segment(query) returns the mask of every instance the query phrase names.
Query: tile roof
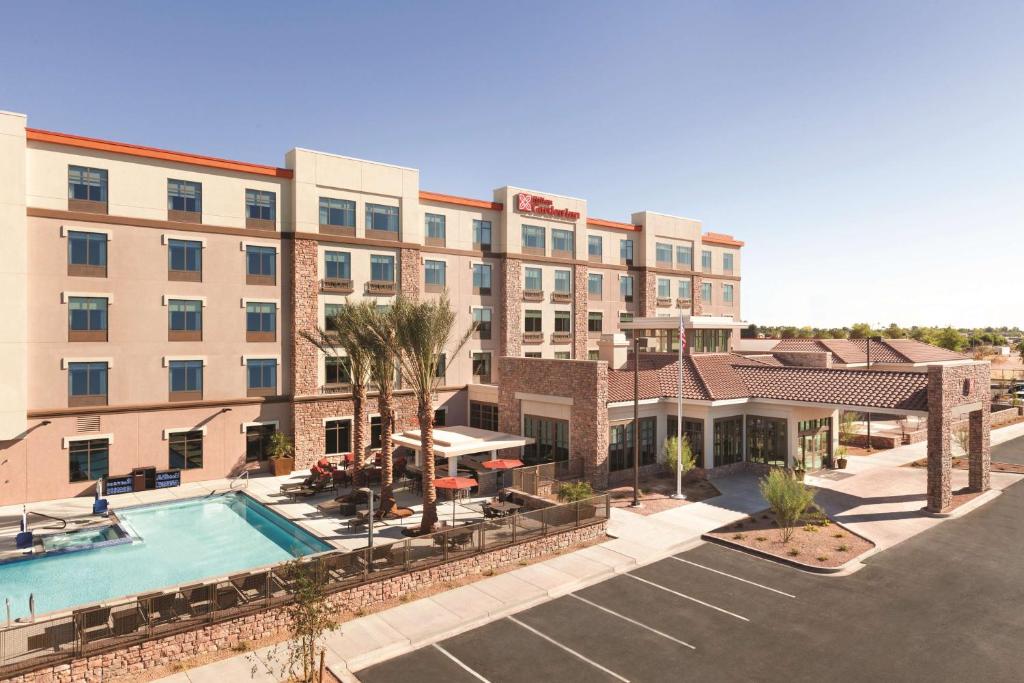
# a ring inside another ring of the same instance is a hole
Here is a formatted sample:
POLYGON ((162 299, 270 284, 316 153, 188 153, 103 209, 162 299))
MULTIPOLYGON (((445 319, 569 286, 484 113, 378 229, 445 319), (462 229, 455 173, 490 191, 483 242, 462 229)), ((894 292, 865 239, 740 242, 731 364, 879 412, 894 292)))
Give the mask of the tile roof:
MULTIPOLYGON (((912 339, 883 339, 870 341, 872 363, 905 364, 966 360, 967 356, 912 339)), ((865 339, 782 339, 773 347, 771 351, 786 352, 831 351, 835 361, 842 364, 862 364, 867 362, 867 348, 869 341, 865 339)))

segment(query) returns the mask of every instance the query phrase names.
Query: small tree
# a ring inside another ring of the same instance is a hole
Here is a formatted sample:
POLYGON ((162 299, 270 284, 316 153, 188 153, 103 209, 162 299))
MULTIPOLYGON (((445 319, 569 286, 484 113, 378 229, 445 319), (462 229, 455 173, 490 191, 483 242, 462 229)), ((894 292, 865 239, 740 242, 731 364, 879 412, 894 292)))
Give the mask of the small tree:
POLYGON ((856 420, 856 413, 849 411, 843 411, 840 417, 839 430, 840 444, 849 444, 852 440, 856 432, 855 428, 856 420))
POLYGON ((795 478, 793 474, 778 468, 770 471, 759 483, 760 492, 769 505, 777 520, 781 530, 783 542, 789 542, 795 527, 809 506, 813 503, 814 495, 813 491, 795 478))
POLYGON ((269 458, 274 459, 283 458, 292 456, 294 452, 294 446, 290 437, 286 434, 276 430, 271 437, 269 458))
POLYGON ((970 433, 968 425, 961 425, 954 430, 952 435, 955 443, 963 456, 967 456, 970 448, 970 433))
POLYGON ((589 482, 581 481, 579 482, 567 482, 560 485, 557 494, 558 499, 563 502, 574 502, 588 499, 595 494, 589 482))
MULTIPOLYGON (((666 465, 671 473, 676 473, 680 444, 676 436, 672 436, 665 440, 663 447, 663 451, 666 465)), ((696 463, 688 438, 684 434, 681 441, 682 448, 681 453, 682 457, 681 461, 682 465, 681 469, 684 474, 694 468, 696 463)))

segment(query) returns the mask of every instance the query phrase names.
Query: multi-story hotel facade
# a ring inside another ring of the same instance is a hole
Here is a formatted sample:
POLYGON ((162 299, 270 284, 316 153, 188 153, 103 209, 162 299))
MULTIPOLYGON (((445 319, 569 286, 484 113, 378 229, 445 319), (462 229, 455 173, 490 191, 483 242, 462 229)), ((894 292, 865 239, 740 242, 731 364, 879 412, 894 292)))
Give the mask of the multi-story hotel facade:
MULTIPOLYGON (((620 222, 589 216, 586 200, 511 186, 496 189, 490 199, 470 199, 421 190, 418 170, 301 149, 288 151, 280 168, 32 129, 21 114, 0 113, 0 220, 4 249, 0 277, 7 309, 0 337, 0 504, 89 494, 98 478, 146 467, 181 470, 183 481, 223 478, 266 463, 269 435, 278 429, 294 436, 299 464, 350 449, 352 409, 343 366, 328 360, 299 333, 324 325, 334 306, 360 297, 386 304, 397 295, 451 298, 460 330, 479 323, 472 340, 449 363, 435 401, 438 423, 497 427, 502 357, 595 360, 624 320, 681 313, 716 317, 731 325, 739 319, 741 243, 727 235, 702 232, 701 222, 641 210, 620 222)), ((416 418, 410 393, 398 390, 400 428, 416 418)))

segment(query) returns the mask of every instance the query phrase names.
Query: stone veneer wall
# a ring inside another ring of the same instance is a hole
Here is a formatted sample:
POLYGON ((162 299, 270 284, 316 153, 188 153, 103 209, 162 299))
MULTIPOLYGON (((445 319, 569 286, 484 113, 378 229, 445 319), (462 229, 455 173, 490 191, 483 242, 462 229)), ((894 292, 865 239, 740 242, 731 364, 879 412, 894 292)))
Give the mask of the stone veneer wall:
POLYGON ((692 315, 703 315, 702 285, 703 283, 703 277, 699 274, 695 274, 692 278, 691 292, 692 298, 692 315))
POLYGON ((504 357, 499 360, 502 381, 499 386, 499 430, 513 434, 522 434, 521 400, 516 398, 517 392, 572 398, 573 402, 570 413, 570 458, 583 460, 583 477, 598 489, 606 489, 608 478, 607 454, 608 450, 608 365, 606 361, 566 360, 504 357))
POLYGON ((290 370, 294 395, 299 396, 315 395, 318 390, 319 364, 319 352, 314 345, 300 335, 300 331, 315 331, 318 325, 319 313, 318 243, 314 240, 296 238, 284 242, 293 244, 293 267, 291 271, 291 306, 293 318, 291 324, 292 360, 290 370))
POLYGON ((572 357, 578 359, 587 359, 587 347, 589 334, 588 329, 588 280, 589 268, 585 265, 576 265, 573 270, 574 274, 573 291, 573 344, 572 357))
POLYGON ((420 285, 422 278, 421 255, 419 250, 404 248, 400 250, 399 258, 400 262, 400 280, 399 285, 401 294, 413 298, 418 298, 420 293, 420 285))
MULTIPOLYGON (((253 641, 287 633, 288 623, 285 608, 275 608, 106 653, 75 660, 69 664, 54 666, 8 679, 12 683, 108 683, 116 679, 129 680, 142 676, 147 670, 170 665, 195 656, 228 650, 245 641, 253 641)), ((602 537, 605 533, 606 521, 436 566, 395 576, 335 593, 328 598, 339 613, 370 611, 411 592, 472 576, 534 559, 602 537)))
POLYGON ((644 268, 631 272, 634 276, 635 291, 638 295, 636 313, 637 317, 656 317, 657 277, 653 271, 644 268))
MULTIPOLYGON (((502 261, 502 298, 499 304, 500 308, 501 332, 499 351, 500 356, 518 357, 522 355, 522 339, 521 332, 522 328, 521 313, 522 291, 522 260, 506 257, 502 261)), ((492 372, 492 383, 496 383, 503 376, 499 367, 500 363, 493 359, 492 372)))

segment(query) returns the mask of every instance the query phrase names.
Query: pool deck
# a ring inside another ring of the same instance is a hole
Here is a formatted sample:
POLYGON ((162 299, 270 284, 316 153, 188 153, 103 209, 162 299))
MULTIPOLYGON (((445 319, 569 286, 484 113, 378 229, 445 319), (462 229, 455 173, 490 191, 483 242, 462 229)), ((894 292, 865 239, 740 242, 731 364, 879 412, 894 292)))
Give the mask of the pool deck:
MULTIPOLYGON (((356 533, 349 532, 348 521, 352 516, 325 515, 316 509, 316 505, 334 499, 340 492, 328 491, 316 496, 295 500, 280 493, 281 483, 301 481, 309 472, 304 470, 288 476, 252 475, 247 484, 239 481, 234 484, 235 490, 241 490, 336 548, 349 550, 367 546, 368 534, 366 528, 356 533)), ((116 495, 108 497, 110 508, 115 512, 120 508, 205 496, 217 492, 223 493, 231 488, 233 482, 229 478, 184 484, 178 487, 116 495)), ((28 510, 68 520, 67 531, 103 520, 92 514, 93 497, 87 496, 31 503, 26 506, 28 510)), ((403 540, 402 528, 417 527, 422 517, 422 498, 401 490, 396 496, 399 506, 413 509, 415 514, 405 519, 376 522, 374 526, 374 543, 378 545, 403 540)), ((15 547, 15 537, 20 527, 22 505, 0 506, 0 562, 22 555, 15 547)), ((456 505, 455 518, 457 522, 482 519, 481 503, 489 497, 464 498, 456 505)), ((443 492, 439 492, 438 514, 441 520, 452 520, 452 506, 443 492)), ((39 534, 54 533, 61 530, 47 527, 46 520, 30 517, 28 526, 39 534)), ((366 505, 360 505, 359 510, 366 510, 366 505)))

